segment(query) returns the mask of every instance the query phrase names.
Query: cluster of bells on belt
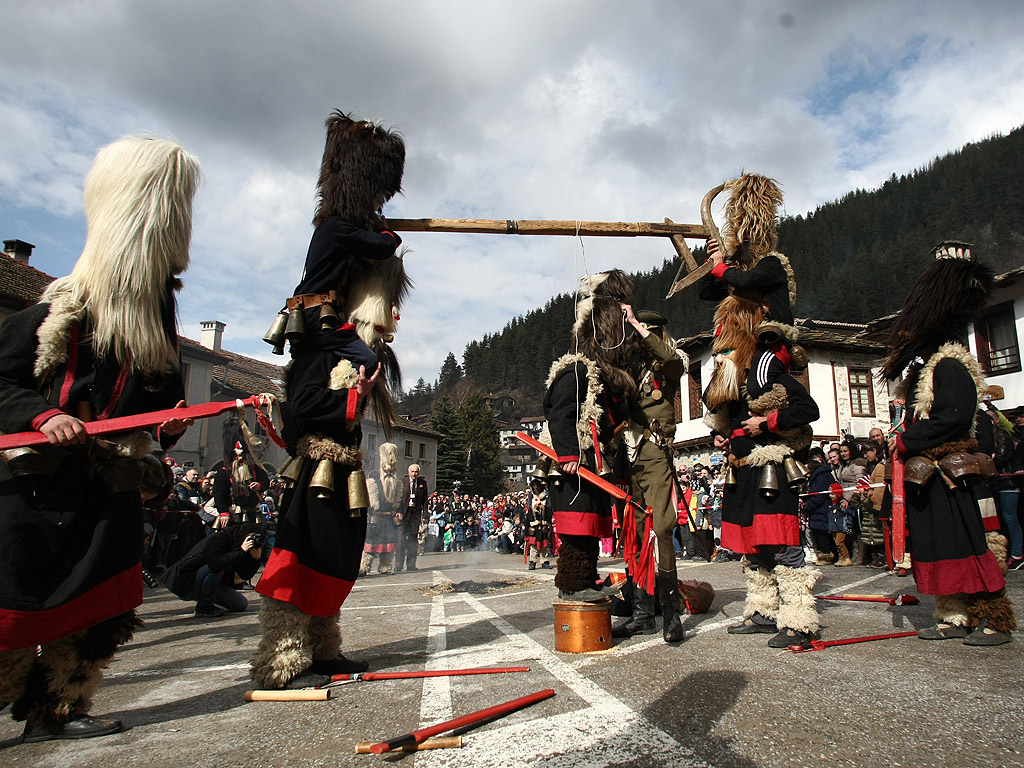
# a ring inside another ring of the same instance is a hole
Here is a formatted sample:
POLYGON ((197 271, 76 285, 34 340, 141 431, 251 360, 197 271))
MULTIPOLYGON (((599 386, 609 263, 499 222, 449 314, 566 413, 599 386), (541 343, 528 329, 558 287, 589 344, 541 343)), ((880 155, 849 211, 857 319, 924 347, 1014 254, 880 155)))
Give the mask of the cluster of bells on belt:
MULTIPOLYGON (((370 506, 365 473, 362 469, 356 469, 349 472, 347 482, 348 506, 351 517, 357 517, 370 506)), ((334 462, 329 459, 320 459, 309 483, 309 489, 315 491, 317 499, 330 499, 335 493, 335 471, 334 462)), ((308 459, 302 456, 290 457, 280 470, 279 475, 282 482, 289 486, 295 486, 308 459)))
MULTIPOLYGON (((767 499, 774 499, 781 490, 778 464, 774 461, 763 466, 759 486, 759 492, 767 499)), ((805 465, 790 455, 783 462, 783 468, 786 486, 792 490, 798 489, 805 481, 809 475, 809 471, 805 465)), ((734 488, 737 483, 735 468, 730 464, 724 483, 727 488, 734 488)))
MULTIPOLYGON (((277 315, 263 338, 266 343, 273 345, 272 354, 283 355, 285 341, 292 345, 301 341, 307 332, 304 313, 301 307, 288 312, 284 307, 277 315)), ((321 329, 337 327, 340 323, 340 319, 333 304, 325 301, 320 307, 319 324, 321 329)))
MULTIPOLYGON (((531 477, 544 481, 550 481, 559 482, 564 477, 564 473, 559 469, 559 464, 547 456, 541 456, 538 460, 535 470, 531 473, 531 477)), ((607 462, 602 462, 602 470, 596 474, 602 477, 611 477, 613 473, 607 462)))

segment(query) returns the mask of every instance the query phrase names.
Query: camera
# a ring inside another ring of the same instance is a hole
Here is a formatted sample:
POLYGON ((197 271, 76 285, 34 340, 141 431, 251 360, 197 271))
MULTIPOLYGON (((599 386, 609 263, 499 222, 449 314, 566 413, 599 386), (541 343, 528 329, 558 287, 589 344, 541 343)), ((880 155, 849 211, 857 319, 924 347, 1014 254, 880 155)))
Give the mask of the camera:
POLYGON ((264 538, 262 534, 258 533, 250 534, 250 538, 253 542, 254 548, 258 549, 262 547, 263 542, 264 538))

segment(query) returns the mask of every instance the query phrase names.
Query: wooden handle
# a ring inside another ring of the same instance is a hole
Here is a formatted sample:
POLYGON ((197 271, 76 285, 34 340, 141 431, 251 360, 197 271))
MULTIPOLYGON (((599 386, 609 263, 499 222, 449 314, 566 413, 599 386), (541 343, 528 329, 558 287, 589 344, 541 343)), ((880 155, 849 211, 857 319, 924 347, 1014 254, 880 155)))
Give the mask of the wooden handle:
POLYGON ((648 222, 606 222, 602 221, 457 219, 430 219, 388 219, 388 227, 394 231, 411 232, 434 232, 496 234, 627 237, 659 236, 666 237, 674 235, 699 239, 710 236, 704 225, 648 222))
POLYGON ((244 692, 245 700, 249 702, 260 701, 321 701, 330 699, 331 689, 313 689, 301 690, 253 690, 244 692))
MULTIPOLYGON (((418 744, 408 744, 395 751, 411 752, 423 750, 454 748, 461 748, 463 745, 463 736, 452 736, 448 737, 429 738, 418 744)), ((371 754, 371 748, 375 742, 357 742, 355 745, 355 754, 371 754)))

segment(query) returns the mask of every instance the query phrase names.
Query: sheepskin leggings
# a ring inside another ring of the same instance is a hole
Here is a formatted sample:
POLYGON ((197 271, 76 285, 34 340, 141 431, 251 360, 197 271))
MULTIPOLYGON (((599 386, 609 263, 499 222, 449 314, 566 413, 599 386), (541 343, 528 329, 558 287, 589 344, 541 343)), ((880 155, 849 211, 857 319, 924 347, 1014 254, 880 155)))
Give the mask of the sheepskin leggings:
POLYGON ((767 618, 773 618, 779 627, 813 634, 819 627, 817 609, 813 589, 821 575, 820 571, 806 566, 803 548, 795 546, 784 547, 777 546, 762 548, 747 556, 751 563, 751 568, 747 573, 748 591, 744 614, 748 618, 756 611, 767 618))
POLYGON ((108 665, 118 647, 130 640, 141 623, 133 610, 61 639, 42 645, 38 652, 36 647, 0 651, 0 704, 13 702, 12 717, 16 720, 29 720, 39 724, 65 723, 87 714, 92 705, 92 697, 102 681, 102 669, 108 665))
POLYGON ((316 617, 304 613, 290 603, 263 596, 259 616, 261 636, 257 650, 251 661, 251 677, 261 688, 276 689, 283 688, 294 678, 306 671, 314 661, 333 660, 340 655, 341 635, 337 614, 327 617, 316 617))

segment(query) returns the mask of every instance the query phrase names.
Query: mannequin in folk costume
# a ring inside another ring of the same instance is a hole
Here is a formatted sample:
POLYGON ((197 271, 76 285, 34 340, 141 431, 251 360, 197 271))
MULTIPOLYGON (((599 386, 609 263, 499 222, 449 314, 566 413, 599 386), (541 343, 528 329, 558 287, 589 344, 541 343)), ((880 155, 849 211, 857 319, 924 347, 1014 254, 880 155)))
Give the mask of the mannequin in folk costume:
POLYGON ((992 494, 977 462, 995 471, 988 454, 978 455, 975 420, 986 384, 979 364, 966 347, 968 325, 989 298, 994 280, 991 271, 973 258, 968 243, 946 241, 933 248, 935 259, 918 278, 892 328, 889 345, 892 351, 883 363, 883 375, 890 380, 900 380, 896 394, 905 398, 908 410, 906 427, 891 438, 889 444, 906 462, 905 477, 920 477, 916 470, 923 467, 928 473, 924 481, 905 483, 906 521, 914 558, 913 575, 920 593, 934 595, 936 626, 919 630, 920 638, 934 640, 961 638, 966 645, 987 646, 1010 642, 1016 625, 1014 610, 1005 592, 1006 540, 999 532, 999 523, 992 494))
POLYGON ((700 283, 701 298, 719 301, 715 316, 716 332, 713 348, 716 368, 703 399, 709 410, 705 420, 713 433, 715 446, 727 452, 732 480, 724 486, 721 546, 746 555, 752 566, 747 572, 747 590, 743 623, 728 629, 731 634, 772 633, 771 648, 807 643, 818 633, 818 617, 812 590, 821 572, 807 567, 800 541, 798 498, 781 470, 785 459, 805 460, 812 434, 810 424, 819 417, 817 404, 790 372, 792 363, 807 364, 802 350, 793 344, 796 338, 791 305, 796 295, 795 279, 786 257, 777 252, 776 216, 783 195, 773 180, 747 174, 724 185, 732 193, 726 208, 725 252, 710 240, 709 253, 716 266, 700 283), (773 471, 780 478, 775 488, 761 488, 773 471))
POLYGON ((382 443, 379 448, 379 471, 367 480, 370 503, 366 541, 360 569, 360 575, 367 575, 372 568, 374 559, 378 558, 378 574, 389 574, 393 572, 394 560, 398 534, 394 518, 401 495, 401 486, 396 475, 398 448, 394 443, 382 443))
POLYGON ((400 190, 405 151, 401 137, 375 123, 355 120, 337 111, 326 120, 327 138, 318 187, 319 199, 303 277, 286 306, 304 318, 305 334, 293 333, 291 363, 286 372, 287 401, 282 405, 283 435, 291 455, 301 462, 298 478, 283 498, 276 543, 257 589, 263 596, 260 614, 262 636, 252 663, 252 678, 263 688, 282 688, 306 671, 321 676, 365 671, 368 664, 342 656, 338 613, 358 575, 367 527, 360 421, 369 402, 388 435, 394 415, 387 386, 400 387, 399 369, 388 344, 397 328, 398 308, 410 285, 401 256, 394 253, 400 238, 387 230, 380 209, 400 190), (324 486, 326 476, 333 475, 333 490, 324 486), (357 505, 350 504, 350 486, 357 505))
POLYGON ((561 474, 548 474, 549 499, 560 544, 555 582, 560 599, 588 601, 605 597, 596 587, 599 539, 612 535, 612 500, 607 493, 580 479, 576 472, 581 465, 599 474, 614 474, 620 431, 628 416, 627 400, 635 391, 635 384, 624 367, 627 353, 624 305, 632 302, 632 283, 622 271, 614 270, 583 278, 569 353, 552 363, 543 405, 547 424, 540 440, 551 445, 557 453, 561 474))
MULTIPOLYGON (((101 149, 85 181, 83 198, 88 230, 84 251, 70 274, 51 283, 38 304, 6 318, 0 328, 0 431, 41 430, 48 438, 49 446, 7 451, 0 468, 0 705, 12 703, 13 718, 26 721, 24 740, 75 739, 116 733, 122 724, 90 717, 91 700, 117 647, 131 639, 139 623, 134 609, 142 602, 142 500, 154 497, 165 478, 165 466, 150 453, 151 433, 137 430, 87 442, 82 422, 144 413, 185 404, 175 320, 175 292, 188 265, 193 197, 199 180, 199 162, 174 142, 160 139, 126 138, 101 149), (155 483, 146 480, 147 467, 154 469, 155 483)), ((174 420, 162 424, 156 433, 163 450, 171 447, 190 421, 174 420)))

